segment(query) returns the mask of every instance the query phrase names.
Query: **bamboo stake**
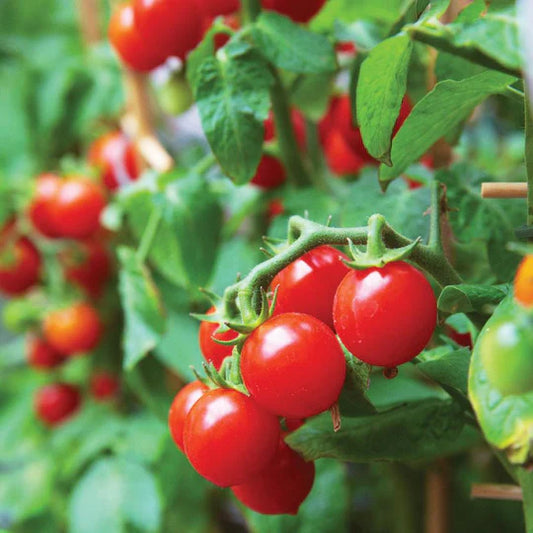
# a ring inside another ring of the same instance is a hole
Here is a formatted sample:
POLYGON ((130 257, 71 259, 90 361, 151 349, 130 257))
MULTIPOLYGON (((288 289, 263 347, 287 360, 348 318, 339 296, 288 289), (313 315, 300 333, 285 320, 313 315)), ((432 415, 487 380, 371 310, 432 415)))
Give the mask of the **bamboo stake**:
POLYGON ((482 183, 481 190, 481 196, 484 198, 527 198, 528 186, 526 182, 490 182, 486 183, 482 183))
POLYGON ((449 529, 449 503, 450 471, 447 459, 441 459, 429 468, 426 474, 426 488, 425 492, 426 496, 425 509, 425 525, 424 529, 425 533, 447 533, 449 529))
POLYGON ((93 45, 100 41, 102 37, 99 14, 99 0, 77 0, 78 17, 82 35, 84 40, 87 45, 93 45))
POLYGON ((472 484, 471 491, 471 497, 474 498, 486 499, 505 500, 520 501, 523 499, 521 487, 517 485, 501 484, 472 484))

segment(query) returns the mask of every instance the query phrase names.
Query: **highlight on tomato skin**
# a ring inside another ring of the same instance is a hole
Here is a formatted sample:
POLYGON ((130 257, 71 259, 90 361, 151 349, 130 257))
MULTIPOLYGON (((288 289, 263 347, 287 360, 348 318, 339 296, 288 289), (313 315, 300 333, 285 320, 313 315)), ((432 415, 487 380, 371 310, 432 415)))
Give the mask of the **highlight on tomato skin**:
POLYGON ((52 211, 52 206, 61 183, 61 179, 58 175, 50 173, 45 173, 37 176, 34 187, 32 198, 28 207, 28 215, 33 225, 37 231, 46 237, 50 238, 54 238, 58 236, 58 232, 54 225, 52 211))
POLYGON ((168 424, 171 435, 175 443, 180 450, 184 453, 184 446, 183 439, 184 427, 186 418, 193 406, 203 394, 210 389, 200 381, 196 380, 186 385, 177 393, 170 407, 168 418, 168 424))
POLYGON ((307 497, 313 486, 315 475, 315 467, 313 462, 307 462, 286 444, 283 439, 280 439, 278 451, 268 466, 251 480, 246 483, 231 487, 232 492, 239 501, 249 508, 257 512, 270 515, 284 514, 297 515, 300 506, 307 497))
POLYGON ((519 266, 514 281, 514 298, 523 306, 529 308, 533 307, 533 255, 527 255, 522 261, 519 266))
POLYGON ((205 393, 194 404, 186 418, 183 436, 185 452, 191 464, 199 474, 218 486, 227 487, 247 482, 267 466, 276 453, 280 436, 280 429, 277 417, 267 412, 251 398, 233 389, 214 389, 205 393))
POLYGON ((82 399, 79 389, 73 385, 65 383, 54 383, 45 386, 38 390, 34 397, 34 407, 37 417, 47 426, 51 428, 59 425, 65 422, 73 416, 80 408, 82 399))

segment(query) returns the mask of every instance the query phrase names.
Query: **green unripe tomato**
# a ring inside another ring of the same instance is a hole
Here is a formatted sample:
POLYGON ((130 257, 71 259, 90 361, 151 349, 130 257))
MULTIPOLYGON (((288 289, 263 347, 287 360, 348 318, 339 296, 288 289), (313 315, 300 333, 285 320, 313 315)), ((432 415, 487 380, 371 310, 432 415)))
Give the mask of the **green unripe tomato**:
POLYGON ((159 103, 164 112, 173 115, 178 115, 189 109, 194 102, 192 92, 188 83, 184 76, 179 73, 171 76, 166 83, 159 88, 158 93, 158 97, 159 103))
POLYGON ((528 317, 520 316, 508 317, 489 326, 480 340, 480 353, 482 363, 488 378, 493 386, 503 395, 519 395, 533 391, 533 323, 528 317))

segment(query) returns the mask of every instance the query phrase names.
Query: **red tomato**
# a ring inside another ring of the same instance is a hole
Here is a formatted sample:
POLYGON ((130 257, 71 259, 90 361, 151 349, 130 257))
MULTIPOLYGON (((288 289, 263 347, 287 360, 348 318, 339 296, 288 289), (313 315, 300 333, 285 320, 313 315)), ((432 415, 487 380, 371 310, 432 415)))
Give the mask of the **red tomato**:
POLYGON ((119 380, 116 376, 105 371, 100 371, 92 374, 90 381, 90 388, 91 394, 96 401, 105 401, 111 399, 116 396, 119 390, 120 386, 119 380))
POLYGON ((166 59, 168 55, 167 50, 161 48, 157 45, 157 41, 148 43, 145 37, 140 33, 136 19, 133 5, 129 3, 123 3, 116 6, 111 16, 108 31, 108 36, 111 43, 123 62, 134 70, 141 71, 149 71, 161 65, 166 59))
POLYGON ((250 182, 257 186, 265 189, 269 189, 278 187, 284 183, 286 179, 286 175, 285 170, 281 162, 276 158, 265 154, 261 159, 255 175, 250 182))
POLYGON ((267 210, 267 218, 270 223, 273 219, 281 215, 285 212, 285 208, 282 200, 278 199, 273 199, 268 203, 267 210))
POLYGON ((406 362, 418 355, 430 340, 436 324, 437 314, 436 300, 430 284, 421 272, 405 262, 398 261, 386 264, 382 269, 375 267, 363 270, 353 270, 349 272, 338 287, 334 302, 333 313, 335 328, 342 342, 353 355, 368 364, 390 368, 406 362))
POLYGON ((262 5, 264 9, 275 11, 287 16, 296 22, 306 23, 318 13, 324 4, 326 0, 262 0, 262 5))
POLYGON ((22 294, 35 285, 39 279, 41 267, 41 257, 39 252, 30 240, 24 237, 18 236, 15 229, 14 222, 7 223, 0 233, 0 291, 6 295, 13 296, 22 294))
POLYGON ((54 368, 62 364, 65 360, 65 356, 57 351, 44 340, 37 337, 30 337, 27 346, 27 356, 29 365, 36 369, 47 369, 54 368))
POLYGON ((193 406, 186 418, 183 437, 185 452, 193 467, 203 476, 215 484, 224 487, 241 484, 251 479, 268 465, 276 453, 280 436, 279 424, 277 418, 263 410, 253 399, 235 390, 229 389, 217 389, 206 392, 193 406))
POLYGON ((343 385, 346 371, 344 354, 334 334, 328 326, 313 316, 299 313, 287 313, 274 316, 253 331, 244 343, 241 355, 241 371, 243 380, 252 398, 270 412, 279 416, 291 418, 306 418, 320 413, 331 407, 337 400, 343 385))
POLYGON ((338 130, 333 130, 325 141, 324 150, 327 163, 332 172, 339 175, 357 174, 366 164, 365 159, 352 149, 338 130))
MULTIPOLYGON (((218 370, 221 366, 223 361, 227 356, 231 356, 232 352, 233 346, 225 345, 217 343, 214 339, 225 341, 229 341, 235 339, 239 334, 232 330, 216 333, 215 332, 221 324, 204 321, 202 320, 199 331, 199 342, 201 351, 205 359, 213 364, 218 370)), ((208 310, 208 314, 213 314, 216 308, 212 307, 208 310)))
POLYGON ((346 54, 354 55, 358 52, 354 43, 350 41, 342 41, 337 43, 336 42, 335 48, 336 52, 346 54))
POLYGON ((239 501, 252 510, 264 514, 289 514, 296 515, 300 506, 311 490, 314 482, 315 472, 314 462, 307 462, 281 439, 278 450, 274 458, 268 466, 251 480, 243 484, 232 487, 232 491, 239 501))
POLYGON ((168 419, 169 428, 173 439, 179 449, 184 453, 183 437, 184 427, 186 418, 191 409, 196 402, 203 394, 209 390, 208 387, 201 382, 197 380, 188 384, 180 390, 174 399, 170 408, 168 419))
MULTIPOLYGON (((223 19, 224 24, 235 31, 239 30, 241 26, 239 17, 236 15, 225 15, 223 19)), ((224 33, 216 33, 214 37, 214 41, 215 51, 221 48, 230 40, 230 36, 224 33)), ((213 23, 217 16, 209 16, 203 19, 202 28, 202 35, 205 35, 211 27, 213 23)))
POLYGON ((314 316, 329 326, 333 329, 333 320, 332 313, 333 301, 337 287, 349 270, 342 260, 349 260, 346 255, 332 247, 324 245, 310 251, 285 268, 275 276, 271 284, 272 289, 278 288, 275 314, 294 312, 303 313, 314 316))
POLYGON ((106 187, 110 190, 115 190, 136 180, 140 176, 133 144, 121 131, 115 131, 102 136, 93 142, 89 149, 88 156, 89 163, 97 167, 100 171, 100 176, 106 187))
POLYGON ((298 418, 294 419, 289 418, 285 419, 285 425, 289 433, 290 432, 295 431, 301 427, 305 422, 305 419, 300 419, 298 418))
POLYGON ((240 10, 240 4, 239 0, 195 0, 199 10, 204 17, 209 17, 214 18, 221 15, 227 15, 232 14, 240 10))
POLYGON ((43 330, 46 341, 55 349, 59 352, 65 355, 70 355, 76 353, 89 351, 96 347, 100 340, 103 328, 97 311, 89 305, 84 303, 78 303, 68 307, 56 310, 49 313, 46 317, 43 324, 43 330))
POLYGON ((53 224, 51 210, 56 195, 61 183, 61 177, 48 173, 37 176, 34 195, 30 204, 28 214, 34 227, 43 235, 50 238, 57 237, 57 232, 53 224))
POLYGON ((473 348, 472 338, 470 332, 461 333, 449 326, 446 326, 446 332, 449 337, 454 341, 461 346, 467 347, 471 349, 473 348))
POLYGON ((64 269, 66 279, 81 287, 90 297, 95 298, 99 297, 105 284, 109 278, 111 273, 111 261, 108 253, 105 247, 95 240, 90 240, 86 241, 77 241, 68 248, 59 253, 59 259, 64 269))
POLYGON ((526 307, 533 307, 533 255, 527 255, 520 264, 514 280, 514 297, 520 304, 526 307))
POLYGON ((63 383, 55 383, 43 387, 36 393, 34 401, 35 410, 39 419, 49 427, 56 426, 70 418, 79 408, 81 403, 81 396, 77 387, 63 383))
POLYGON ((135 15, 135 23, 144 42, 145 47, 159 50, 165 57, 176 56, 184 60, 188 52, 192 50, 201 40, 201 23, 200 14, 194 1, 174 0, 133 0, 133 7, 135 15))
MULTIPOLYGON (((291 109, 291 121, 295 137, 300 149, 305 149, 306 145, 306 141, 305 120, 301 113, 296 109, 291 109)), ((264 123, 265 134, 264 135, 264 140, 269 141, 274 139, 276 135, 273 113, 271 111, 264 123)))
POLYGON ((102 211, 106 204, 105 194, 99 185, 87 178, 73 175, 63 180, 56 194, 54 203, 51 207, 52 221, 60 236, 77 239, 89 237, 100 228, 99 219, 102 211))

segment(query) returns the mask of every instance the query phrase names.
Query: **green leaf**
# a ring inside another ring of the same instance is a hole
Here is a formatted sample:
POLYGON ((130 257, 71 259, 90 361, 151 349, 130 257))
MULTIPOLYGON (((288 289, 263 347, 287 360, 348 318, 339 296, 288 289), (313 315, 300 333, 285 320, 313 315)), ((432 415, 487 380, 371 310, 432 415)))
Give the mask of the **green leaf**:
POLYGON ((94 463, 77 484, 72 493, 69 506, 69 533, 120 533, 133 528, 141 532, 155 532, 159 529, 161 518, 161 504, 155 481, 151 473, 140 464, 113 457, 105 457, 94 463))
POLYGON ((385 186, 392 180, 397 177, 412 163, 417 160, 439 139, 468 117, 472 110, 489 95, 504 91, 507 86, 515 81, 514 77, 495 72, 488 71, 459 81, 449 80, 438 83, 430 93, 417 103, 394 138, 391 151, 392 167, 380 166, 380 182, 385 186))
POLYGON ((121 301, 125 316, 125 325, 123 337, 123 346, 125 354, 123 365, 125 369, 130 370, 151 350, 156 346, 164 330, 165 323, 159 295, 147 269, 136 256, 135 251, 125 247, 121 247, 118 252, 121 268, 119 274, 119 289, 121 301))
POLYGON ((336 69, 336 58, 331 42, 325 37, 305 29, 288 18, 274 12, 266 11, 261 13, 252 29, 252 34, 256 45, 267 59, 279 68, 298 73, 320 73, 331 72, 336 69))
POLYGON ((200 64, 194 89, 203 128, 209 143, 224 172, 239 184, 245 183, 253 176, 261 158, 264 133, 263 122, 267 118, 270 105, 269 92, 272 76, 262 56, 249 45, 241 42, 231 42, 216 53, 216 57, 209 57, 200 64))
POLYGON ((387 39, 375 47, 361 65, 357 89, 357 117, 364 143, 368 151, 371 155, 387 164, 391 164, 390 157, 391 139, 402 101, 406 91, 407 72, 413 47, 412 42, 407 35, 401 35, 387 39))
POLYGON ((330 95, 334 79, 334 76, 330 74, 311 74, 313 75, 300 76, 293 85, 291 92, 291 101, 308 117, 317 122, 325 113, 329 105, 330 95))
POLYGON ((272 516, 259 514, 243 507, 243 511, 248 525, 253 533, 291 533, 295 532, 302 533, 347 533, 348 529, 347 511, 350 505, 348 487, 345 468, 336 461, 322 459, 315 462, 316 474, 313 488, 308 496, 301 506, 297 516, 282 515, 272 516))
POLYGON ((463 285, 450 285, 444 288, 439 297, 438 302, 438 307, 440 311, 451 313, 456 313, 461 312, 468 313, 473 311, 488 314, 492 313, 496 305, 505 298, 509 291, 509 287, 505 285, 495 286, 473 285, 461 284, 463 285))
MULTIPOLYGON (((437 17, 429 17, 421 23, 404 28, 411 37, 443 51, 459 56, 486 67, 519 77, 522 64, 517 18, 512 10, 489 11, 483 16, 471 17, 468 11, 454 22, 449 24, 442 24, 437 17)), ((472 8, 475 14, 478 8, 477 4, 472 8)))
POLYGON ((457 403, 449 400, 428 400, 406 405, 374 415, 354 418, 343 418, 341 430, 333 432, 330 414, 321 415, 311 420, 287 438, 287 442, 308 460, 324 457, 330 457, 346 461, 360 462, 390 460, 397 461, 420 461, 455 453, 470 446, 476 439, 475 432, 464 425, 462 410, 457 403))

